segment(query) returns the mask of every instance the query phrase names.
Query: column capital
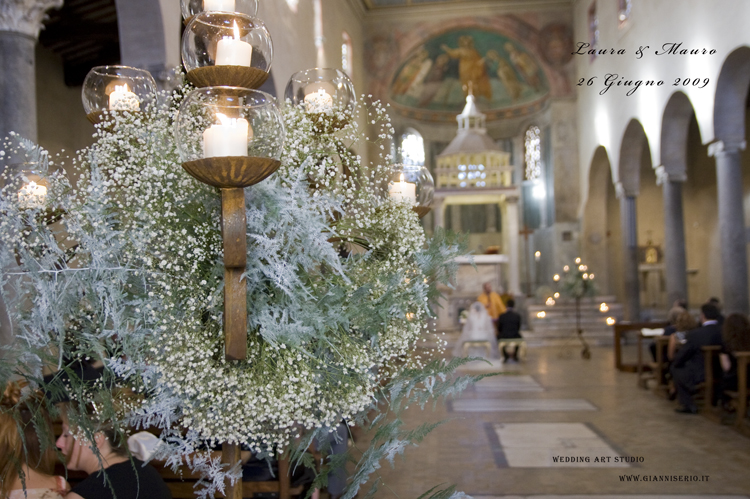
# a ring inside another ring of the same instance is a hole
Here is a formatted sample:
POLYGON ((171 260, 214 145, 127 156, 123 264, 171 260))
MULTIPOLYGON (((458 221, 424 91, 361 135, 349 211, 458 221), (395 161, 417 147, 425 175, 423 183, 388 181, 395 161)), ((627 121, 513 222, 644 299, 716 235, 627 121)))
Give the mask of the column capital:
POLYGON ((63 0, 3 0, 0 6, 0 31, 7 31, 22 34, 37 40, 48 10, 52 8, 60 8, 63 4, 63 0))
POLYGON ((667 171, 664 165, 660 165, 655 168, 656 180, 657 185, 661 186, 668 182, 687 182, 687 177, 686 173, 682 172, 678 173, 672 172, 667 171))
POLYGON ((727 141, 719 140, 708 145, 708 156, 715 157, 722 154, 731 153, 735 153, 746 149, 746 141, 727 141))

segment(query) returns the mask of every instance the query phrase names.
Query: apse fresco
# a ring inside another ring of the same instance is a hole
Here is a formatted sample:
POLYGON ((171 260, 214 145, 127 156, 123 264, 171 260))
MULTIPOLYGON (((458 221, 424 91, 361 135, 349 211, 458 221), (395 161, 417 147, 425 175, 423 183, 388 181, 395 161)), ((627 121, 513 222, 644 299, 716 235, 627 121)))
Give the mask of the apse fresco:
POLYGON ((432 38, 412 52, 397 70, 390 86, 390 99, 402 113, 418 118, 439 119, 445 116, 455 116, 464 106, 468 88, 471 87, 481 109, 489 114, 500 117, 518 116, 539 110, 549 93, 549 85, 539 61, 520 44, 499 33, 473 28, 450 31, 432 38))

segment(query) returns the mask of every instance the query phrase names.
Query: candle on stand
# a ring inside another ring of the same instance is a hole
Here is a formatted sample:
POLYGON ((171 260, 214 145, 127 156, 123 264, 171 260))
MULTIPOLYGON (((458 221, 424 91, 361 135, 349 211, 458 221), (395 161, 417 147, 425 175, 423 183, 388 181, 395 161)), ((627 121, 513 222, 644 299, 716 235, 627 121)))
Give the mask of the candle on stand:
POLYGON ((404 181, 404 175, 402 172, 399 182, 394 182, 392 186, 389 187, 389 196, 398 202, 406 201, 412 203, 412 204, 416 202, 416 184, 404 181))
POLYGON ((242 118, 230 118, 218 112, 217 117, 221 124, 213 124, 203 132, 203 149, 205 158, 233 156, 248 156, 248 142, 253 136, 253 132, 249 125, 248 121, 242 118))
POLYGON ((235 0, 203 0, 203 10, 206 11, 233 12, 235 12, 236 8, 235 0))
POLYGON ((330 113, 333 109, 333 98, 323 88, 319 88, 316 92, 312 92, 306 95, 304 99, 305 104, 305 108, 308 113, 330 113))
POLYGON ((218 41, 215 66, 241 66, 250 67, 252 58, 252 45, 240 39, 240 30, 235 20, 234 23, 234 37, 225 37, 218 41))
POLYGON ((109 96, 109 110, 122 111, 140 111, 140 100, 135 93, 131 92, 127 84, 122 85, 116 85, 114 91, 109 96))
POLYGON ((19 204, 24 208, 31 208, 43 206, 45 202, 47 193, 47 187, 31 180, 29 183, 22 186, 18 193, 19 204))

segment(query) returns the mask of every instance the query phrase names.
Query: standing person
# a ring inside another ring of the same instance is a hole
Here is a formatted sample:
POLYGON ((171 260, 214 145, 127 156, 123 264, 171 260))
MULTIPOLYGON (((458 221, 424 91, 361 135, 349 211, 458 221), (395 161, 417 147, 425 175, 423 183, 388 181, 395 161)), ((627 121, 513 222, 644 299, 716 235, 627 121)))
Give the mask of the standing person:
POLYGON ((677 397, 680 405, 675 411, 681 413, 696 414, 698 410, 693 400, 693 393, 697 385, 705 380, 704 367, 704 359, 701 347, 711 345, 722 345, 722 339, 721 328, 718 323, 719 311, 712 303, 706 303, 701 308, 701 327, 688 332, 685 336, 685 342, 676 353, 672 365, 671 370, 677 393, 677 397))
POLYGON ((0 413, 0 497, 11 499, 60 499, 70 489, 64 477, 51 475, 54 465, 55 456, 51 448, 44 448, 37 431, 46 431, 48 435, 52 434, 50 422, 46 412, 42 415, 42 422, 47 428, 41 428, 40 421, 33 421, 33 415, 36 410, 44 410, 38 407, 31 408, 26 404, 19 404, 20 396, 20 387, 12 383, 5 391, 2 398, 0 413))
MULTIPOLYGON (((497 327, 498 340, 515 339, 522 339, 520 332, 521 324, 521 318, 519 314, 514 311, 515 301, 510 298, 507 303, 507 310, 499 316, 497 327)), ((506 351, 506 347, 504 344, 501 351, 504 362, 510 358, 515 361, 518 361, 518 354, 519 346, 517 343, 511 355, 506 351)))
POLYGON ((67 469, 85 471, 89 476, 76 486, 66 495, 65 499, 136 499, 171 499, 171 494, 166 484, 156 470, 151 465, 144 465, 139 459, 129 457, 125 438, 120 436, 110 427, 105 427, 94 433, 94 442, 89 442, 82 436, 76 438, 71 432, 68 422, 64 419, 61 434, 56 443, 65 459, 67 469), (96 447, 96 453, 92 448, 96 447))
POLYGON ((484 283, 483 288, 483 293, 478 296, 477 301, 484 305, 495 326, 500 315, 506 311, 506 308, 499 294, 493 291, 490 283, 484 283))

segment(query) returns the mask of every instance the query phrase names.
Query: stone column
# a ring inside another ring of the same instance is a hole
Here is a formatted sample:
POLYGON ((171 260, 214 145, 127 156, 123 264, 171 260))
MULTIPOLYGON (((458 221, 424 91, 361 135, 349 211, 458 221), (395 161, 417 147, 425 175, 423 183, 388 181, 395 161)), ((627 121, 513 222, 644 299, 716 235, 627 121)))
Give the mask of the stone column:
POLYGON ((625 295, 624 311, 625 319, 631 321, 640 321, 640 289, 638 269, 636 200, 636 196, 625 192, 622 186, 618 181, 616 188, 620 202, 620 210, 623 247, 623 264, 625 295))
POLYGON ((30 140, 37 142, 37 132, 35 70, 35 47, 46 11, 52 8, 60 8, 64 0, 3 0, 0 4, 0 80, 0 139, 8 136, 9 132, 13 131, 30 140))
MULTIPOLYGON (((47 9, 61 7, 64 0, 0 0, 0 140, 4 139, 12 131, 32 141, 37 142, 37 120, 35 58, 35 47, 47 9)), ((0 344, 8 344, 12 338, 12 325, 6 313, 6 306, 0 297, 0 344)))
POLYGON ((740 153, 745 147, 745 143, 727 143, 720 141, 709 145, 709 155, 716 158, 718 211, 720 238, 723 292, 724 314, 739 313, 748 314, 748 274, 745 223, 744 219, 742 166, 740 153))
POLYGON ((487 204, 486 207, 486 232, 491 233, 497 232, 497 204, 487 204))
POLYGON ((509 289, 507 291, 514 295, 521 295, 520 283, 519 235, 518 196, 514 196, 506 195, 504 215, 505 214, 502 226, 503 233, 508 235, 504 238, 508 245, 504 248, 503 253, 507 254, 509 259, 508 284, 509 289))
POLYGON ((461 213, 461 205, 453 204, 451 212, 451 229, 455 232, 462 232, 461 213))
POLYGON ((675 300, 682 299, 687 301, 688 297, 687 272, 687 265, 685 247, 685 237, 682 192, 682 185, 686 180, 686 175, 669 174, 660 166, 657 170, 657 183, 662 185, 664 202, 665 230, 664 229, 665 238, 664 242, 665 252, 664 258, 665 262, 667 300, 667 306, 671 307, 675 300))
POLYGON ((434 199, 433 206, 433 230, 438 227, 445 228, 444 220, 445 208, 445 204, 444 199, 440 198, 434 199))

